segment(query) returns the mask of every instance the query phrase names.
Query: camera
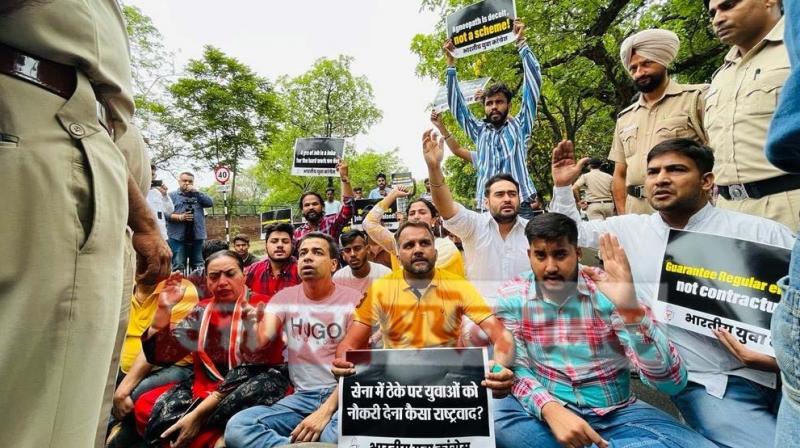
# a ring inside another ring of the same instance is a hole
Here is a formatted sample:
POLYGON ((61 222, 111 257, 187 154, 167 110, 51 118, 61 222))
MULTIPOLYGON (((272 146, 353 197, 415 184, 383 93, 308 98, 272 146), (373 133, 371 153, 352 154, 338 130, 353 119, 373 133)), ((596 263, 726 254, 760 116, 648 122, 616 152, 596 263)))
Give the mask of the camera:
POLYGON ((185 204, 186 208, 185 214, 186 213, 193 213, 194 211, 194 207, 198 202, 197 198, 193 197, 188 197, 183 200, 183 204, 185 204))
POLYGON ((157 188, 162 186, 163 185, 163 181, 161 180, 152 180, 151 183, 151 188, 157 188))

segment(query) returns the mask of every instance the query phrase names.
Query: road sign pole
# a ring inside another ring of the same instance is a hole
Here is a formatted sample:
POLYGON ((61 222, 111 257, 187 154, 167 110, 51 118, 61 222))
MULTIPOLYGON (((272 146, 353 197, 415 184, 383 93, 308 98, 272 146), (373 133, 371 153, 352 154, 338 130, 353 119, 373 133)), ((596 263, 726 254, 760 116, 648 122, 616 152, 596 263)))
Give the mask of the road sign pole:
POLYGON ((230 232, 229 217, 227 203, 227 188, 223 192, 223 206, 224 210, 223 210, 225 218, 225 227, 226 241, 230 244, 230 232))

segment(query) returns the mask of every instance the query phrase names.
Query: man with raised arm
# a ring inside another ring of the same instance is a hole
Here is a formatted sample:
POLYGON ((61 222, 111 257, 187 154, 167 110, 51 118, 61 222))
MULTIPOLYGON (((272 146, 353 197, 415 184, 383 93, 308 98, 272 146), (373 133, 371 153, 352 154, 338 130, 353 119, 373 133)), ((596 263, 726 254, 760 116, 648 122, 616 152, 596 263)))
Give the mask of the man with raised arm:
MULTIPOLYGON (((656 212, 650 215, 627 215, 611 217, 605 220, 581 222, 570 187, 588 158, 576 163, 572 142, 562 141, 554 150, 552 160, 554 191, 550 211, 567 215, 577 223, 579 231, 578 246, 598 248, 601 234, 609 233, 615 236, 628 253, 638 297, 648 305, 656 298, 662 263, 670 228, 713 234, 790 248, 794 241, 791 231, 780 223, 763 218, 714 207, 709 203, 710 191, 714 184, 714 155, 710 148, 689 139, 672 139, 660 143, 651 149, 647 157, 646 196, 656 212)), ((670 327, 669 338, 678 349, 689 373, 687 387, 672 399, 689 425, 721 447, 752 447, 771 446, 775 433, 777 390, 777 365, 774 358, 748 349, 723 329, 717 331, 717 340, 674 327, 670 327)))
MULTIPOLYGON (((518 116, 509 116, 511 101, 513 94, 505 84, 499 83, 489 86, 483 94, 483 103, 486 116, 484 120, 480 120, 471 113, 459 88, 456 73, 456 61, 452 53, 456 47, 449 39, 443 47, 447 61, 446 83, 449 107, 457 122, 476 146, 477 152, 472 160, 477 172, 476 205, 481 210, 484 206, 484 192, 487 182, 491 177, 501 173, 509 173, 518 184, 522 201, 521 214, 528 219, 531 215, 529 199, 536 195, 536 190, 530 178, 527 167, 527 143, 533 129, 541 84, 541 74, 539 64, 525 40, 524 25, 520 19, 513 21, 516 42, 522 61, 523 74, 522 105, 518 116)), ((449 140, 451 136, 446 134, 445 138, 449 140)))

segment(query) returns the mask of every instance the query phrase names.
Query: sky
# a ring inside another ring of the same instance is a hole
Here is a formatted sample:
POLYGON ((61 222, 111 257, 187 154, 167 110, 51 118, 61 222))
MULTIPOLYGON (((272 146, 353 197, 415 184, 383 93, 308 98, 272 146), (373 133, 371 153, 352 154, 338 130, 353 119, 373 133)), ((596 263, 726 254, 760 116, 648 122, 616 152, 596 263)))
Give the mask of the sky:
MULTIPOLYGON (((222 2, 203 0, 125 0, 126 4, 138 7, 148 16, 163 35, 166 47, 176 53, 176 66, 181 67, 189 59, 202 57, 203 45, 210 44, 245 63, 262 76, 273 81, 280 75, 296 76, 310 69, 319 57, 334 58, 341 54, 353 56, 352 72, 356 75, 365 75, 373 87, 375 104, 383 111, 383 119, 366 134, 353 139, 358 150, 370 148, 383 152, 399 146, 402 161, 418 179, 425 178, 427 172, 421 153, 421 134, 431 126, 427 109, 439 87, 435 81, 418 77, 414 72, 418 59, 410 50, 411 39, 417 34, 432 32, 440 18, 429 11, 421 11, 418 0, 389 1, 375 0, 329 0, 261 1, 229 0, 222 2)), ((206 186, 213 182, 212 173, 198 173, 198 185, 206 186)))

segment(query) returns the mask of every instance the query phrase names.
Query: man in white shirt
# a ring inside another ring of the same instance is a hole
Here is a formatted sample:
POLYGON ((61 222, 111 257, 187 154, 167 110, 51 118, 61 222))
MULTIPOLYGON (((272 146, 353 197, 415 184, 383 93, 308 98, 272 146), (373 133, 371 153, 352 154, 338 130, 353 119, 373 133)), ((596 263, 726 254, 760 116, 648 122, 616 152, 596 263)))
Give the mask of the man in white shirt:
POLYGON ((384 276, 391 273, 391 270, 384 265, 367 261, 369 252, 366 233, 360 230, 352 230, 340 236, 340 241, 342 256, 347 265, 338 271, 333 276, 333 281, 337 284, 349 287, 357 290, 363 293, 369 288, 373 280, 384 276))
POLYGON ((492 176, 486 183, 483 207, 489 212, 479 213, 469 210, 454 201, 445 181, 441 166, 444 154, 444 141, 430 130, 423 134, 423 151, 428 170, 433 202, 444 221, 445 228, 460 238, 463 243, 466 277, 492 306, 497 289, 504 281, 512 279, 518 274, 531 269, 527 252, 528 244, 524 230, 528 221, 518 215, 520 205, 519 186, 510 174, 505 173, 492 176))
MULTIPOLYGON (((579 226, 579 246, 598 248, 600 234, 609 233, 615 235, 627 250, 639 299, 650 305, 656 300, 663 256, 670 228, 701 232, 791 248, 794 238, 789 228, 771 220, 713 207, 708 200, 714 181, 713 171, 714 157, 710 148, 688 139, 671 139, 654 146, 648 154, 645 187, 649 203, 657 212, 650 215, 628 215, 612 217, 602 221, 580 221, 571 188, 587 159, 575 163, 573 143, 563 141, 554 149, 552 163, 554 190, 551 210, 571 217, 579 226)), ((689 372, 687 388, 672 398, 688 424, 721 447, 755 447, 772 446, 775 433, 776 410, 780 398, 776 386, 777 365, 774 358, 751 351, 732 338, 734 351, 728 351, 720 341, 670 326, 668 336, 679 351, 689 372)))
POLYGON ((324 204, 325 210, 325 215, 338 214, 342 206, 342 203, 334 198, 334 189, 329 186, 326 190, 326 199, 324 204))
POLYGON ((167 193, 168 191, 162 180, 156 180, 156 166, 151 163, 151 172, 152 176, 151 188, 148 192, 147 197, 147 202, 150 208, 153 212, 159 229, 165 241, 167 239, 166 222, 166 217, 172 214, 174 210, 173 202, 167 193))

